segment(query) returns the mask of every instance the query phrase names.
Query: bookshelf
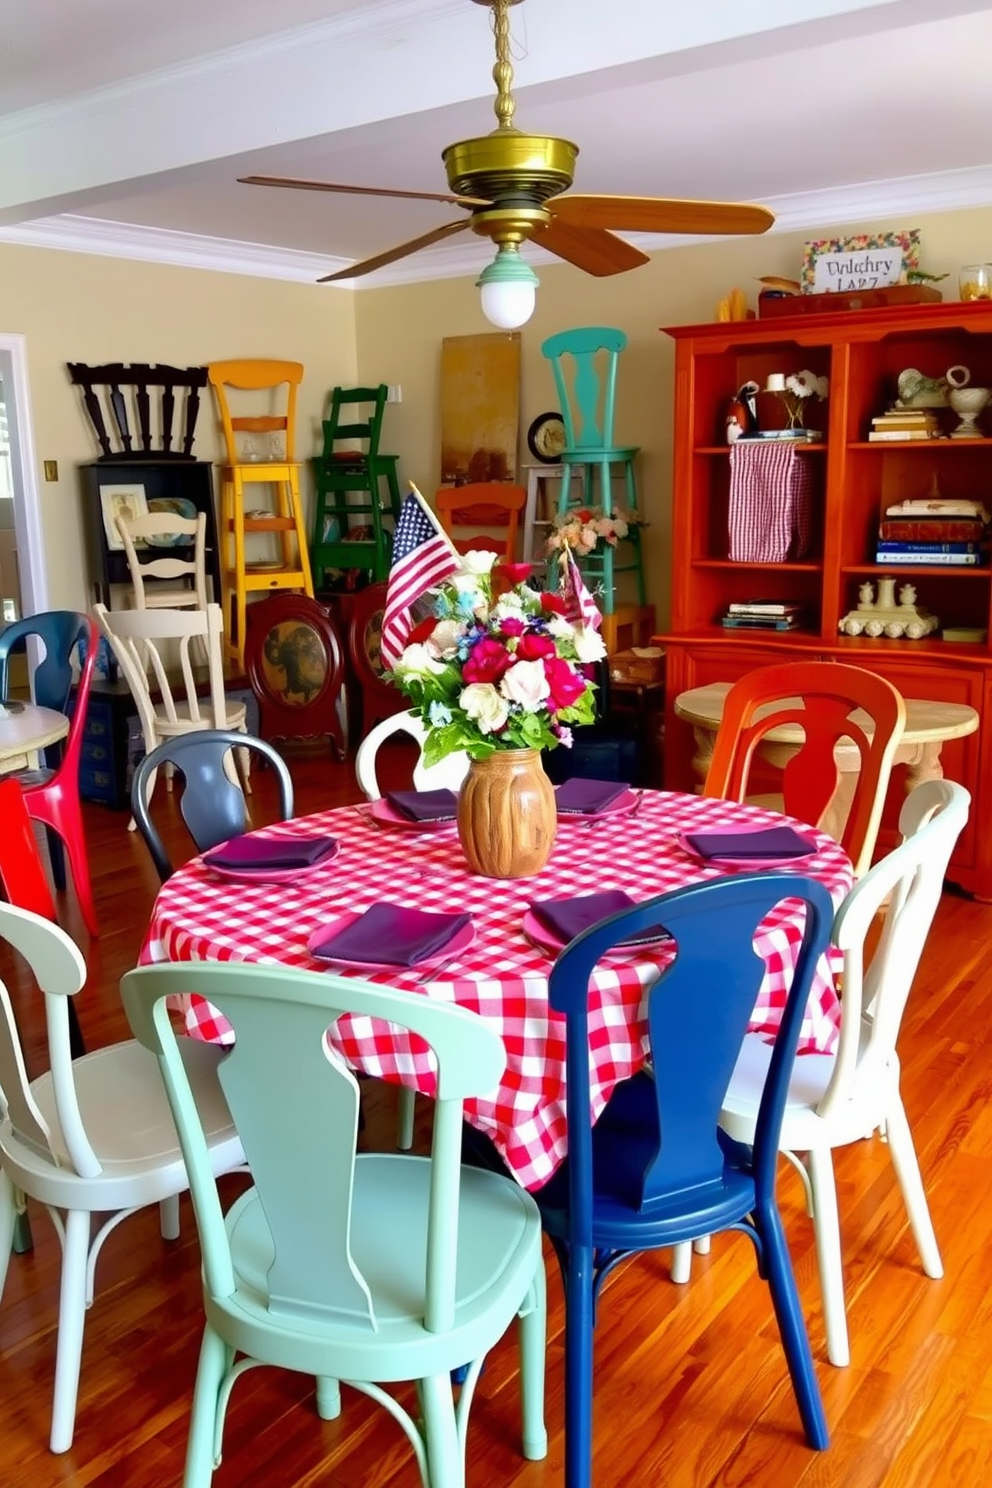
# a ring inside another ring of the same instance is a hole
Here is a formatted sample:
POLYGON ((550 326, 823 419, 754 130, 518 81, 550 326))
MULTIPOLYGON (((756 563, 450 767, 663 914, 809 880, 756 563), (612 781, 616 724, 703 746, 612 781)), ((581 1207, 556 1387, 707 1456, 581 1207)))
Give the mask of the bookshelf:
MULTIPOLYGON (((984 437, 869 441, 872 420, 895 400, 898 375, 909 367, 939 379, 952 367, 967 366, 974 386, 992 387, 992 302, 950 302, 788 316, 756 321, 662 328, 675 342, 672 616, 670 632, 656 638, 667 651, 666 787, 692 789, 692 729, 673 712, 676 695, 690 688, 733 680, 756 667, 795 657, 844 660, 880 672, 910 698, 968 704, 983 716, 978 734, 946 744, 942 757, 944 772, 972 791, 972 815, 952 861, 952 878, 978 897, 992 902, 992 839, 976 830, 992 801, 992 652, 988 644, 944 639, 943 627, 961 633, 992 629, 992 569, 986 564, 971 568, 875 563, 878 525, 887 505, 939 491, 947 498, 992 500, 992 406, 979 417, 984 437), (829 397, 808 420, 823 431, 822 441, 797 446, 797 457, 811 462, 814 537, 803 559, 772 564, 737 563, 726 557, 730 482, 729 448, 724 441, 725 412, 737 389, 750 379, 764 387, 768 374, 808 369, 829 379, 829 397), (941 629, 919 640, 841 635, 839 621, 857 605, 860 586, 890 574, 916 587, 920 603, 940 618, 941 629), (803 606, 802 628, 786 632, 723 629, 719 620, 729 604, 757 598, 803 606)), ((905 771, 897 768, 880 843, 892 844, 905 771)), ((948 406, 938 415, 947 433, 960 421, 948 406)))

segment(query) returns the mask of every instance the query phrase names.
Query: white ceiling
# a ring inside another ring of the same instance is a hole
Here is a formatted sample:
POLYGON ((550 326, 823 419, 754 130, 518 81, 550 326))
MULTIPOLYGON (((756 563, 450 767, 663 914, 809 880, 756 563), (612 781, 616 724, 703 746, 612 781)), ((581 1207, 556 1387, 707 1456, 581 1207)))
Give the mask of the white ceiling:
MULTIPOLYGON (((435 203, 269 190, 237 184, 242 173, 298 175, 372 186, 444 192, 443 146, 493 128, 493 45, 488 12, 467 0, 174 0, 160 6, 127 0, 5 0, 0 37, 0 239, 309 280, 460 217, 459 209, 435 203)), ((575 185, 579 191, 764 201, 788 230, 992 202, 992 5, 964 0, 623 0, 528 0, 510 10, 519 127, 573 139, 581 146, 575 185)), ((467 234, 449 245, 424 251, 358 283, 370 285, 477 270, 492 256, 491 244, 467 234)), ((673 240, 637 237, 650 250, 673 240)))

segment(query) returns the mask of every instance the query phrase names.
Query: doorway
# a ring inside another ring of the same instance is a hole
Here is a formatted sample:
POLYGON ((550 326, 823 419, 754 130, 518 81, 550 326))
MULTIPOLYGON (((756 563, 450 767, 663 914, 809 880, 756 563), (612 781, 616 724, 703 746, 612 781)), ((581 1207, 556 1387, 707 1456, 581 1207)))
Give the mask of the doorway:
POLYGON ((33 437, 31 425, 25 341, 22 335, 0 333, 0 627, 25 614, 33 614, 49 608, 33 437))

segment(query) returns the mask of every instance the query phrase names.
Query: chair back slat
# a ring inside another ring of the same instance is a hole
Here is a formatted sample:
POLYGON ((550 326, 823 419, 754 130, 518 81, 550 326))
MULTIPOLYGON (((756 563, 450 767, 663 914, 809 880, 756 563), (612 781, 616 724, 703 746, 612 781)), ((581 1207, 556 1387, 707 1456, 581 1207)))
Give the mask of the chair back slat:
POLYGON ((324 441, 323 459, 337 458, 350 452, 338 448, 342 441, 355 441, 362 447, 353 451, 358 458, 366 457, 373 460, 378 456, 384 410, 388 393, 387 384, 381 384, 376 387, 335 387, 332 391, 329 417, 322 423, 324 441), (364 416, 360 413, 363 408, 367 410, 364 416))
POLYGON ((833 935, 844 956, 843 1009, 840 1040, 831 1080, 816 1109, 825 1121, 864 1092, 868 1106, 880 1072, 893 1061, 904 1011, 940 899, 947 865, 968 816, 971 795, 961 785, 944 779, 920 783, 903 804, 899 822, 904 841, 875 865, 850 892, 837 914, 833 935), (875 937, 879 914, 883 916, 881 932, 875 937), (868 939, 875 943, 868 961, 868 939))
POLYGON ((760 745, 772 730, 790 724, 800 724, 805 738, 781 775, 786 813, 817 826, 833 799, 840 775, 834 750, 843 740, 858 750, 859 762, 853 800, 839 839, 860 877, 868 870, 876 841, 892 766, 905 727, 905 702, 890 682, 863 668, 832 662, 795 662, 755 669, 741 677, 727 692, 703 794, 743 802, 747 791, 750 769, 760 745), (853 716, 860 708, 864 722, 853 716))
MULTIPOLYGON (((718 1117, 766 968, 754 948, 755 931, 770 911, 785 899, 799 898, 806 906, 803 936, 772 1063, 760 1109, 754 1156, 755 1185, 768 1197, 772 1193, 785 1090, 818 957, 828 944, 834 909, 824 886, 798 875, 752 874, 710 881, 652 899, 608 919, 575 939, 558 958, 551 976, 549 994, 552 1008, 567 1015, 567 1057, 570 1235, 577 1245, 592 1243, 592 1136, 587 1114, 590 1110, 588 988, 594 966, 614 943, 661 923, 677 941, 676 957, 649 990, 647 1019, 653 1071, 654 1108, 649 1127, 644 1127, 642 1107, 629 1135, 640 1155, 632 1166, 638 1191, 625 1197, 630 1206, 645 1211, 671 1204, 688 1208, 688 1195, 702 1196, 722 1182, 724 1157, 717 1134, 718 1117)), ((611 1119, 623 1121, 623 1086, 620 1101, 611 1119)))
POLYGON ((263 458, 263 464, 285 464, 294 462, 297 396, 304 370, 302 363, 273 359, 235 359, 209 363, 205 372, 215 394, 225 442, 228 466, 244 463, 244 456, 238 449, 236 432, 272 433, 283 431, 285 447, 277 460, 263 458), (257 394, 268 393, 269 409, 262 413, 243 413, 234 409, 229 398, 229 389, 257 394), (280 410, 272 407, 280 402, 284 405, 280 410))
POLYGON ((45 1000, 48 1047, 57 1125, 49 1126, 32 1095, 9 993, 0 979, 0 1094, 15 1133, 37 1154, 58 1167, 69 1165, 82 1177, 96 1177, 103 1171, 83 1128, 73 1078, 67 999, 79 991, 86 981, 86 965, 81 953, 69 935, 49 919, 7 903, 0 903, 0 938, 26 960, 45 1000))
POLYGON ((101 461, 125 461, 142 458, 193 460, 192 449, 202 390, 208 378, 204 367, 177 368, 166 365, 134 364, 108 364, 93 366, 81 363, 67 363, 71 382, 83 388, 83 403, 101 448, 101 461), (136 429, 132 432, 127 389, 136 419, 136 429), (158 389, 156 429, 152 398, 154 389, 158 389), (176 389, 185 390, 183 405, 177 404, 176 389), (108 430, 105 408, 110 413, 112 430, 108 430), (177 422, 177 409, 182 417, 177 422))
POLYGON ((156 713, 148 678, 148 667, 153 673, 165 720, 174 725, 181 721, 174 688, 175 672, 169 667, 165 643, 178 645, 183 705, 194 724, 203 720, 191 656, 191 644, 195 639, 206 643, 211 706, 214 724, 221 729, 227 725, 222 652, 223 614, 219 605, 211 603, 204 609, 143 609, 110 611, 100 603, 93 608, 96 619, 113 650, 136 703, 146 739, 154 736, 156 713))
POLYGON ((593 451, 612 447, 618 358, 627 343, 627 336, 620 329, 605 327, 590 327, 568 330, 546 339, 541 348, 543 355, 550 360, 565 431, 565 449, 593 451))
POLYGON ((140 968, 124 977, 121 994, 135 1036, 159 1057, 189 1169, 208 1287, 233 1289, 230 1253, 205 1144, 192 1102, 176 1099, 185 1078, 163 999, 190 992, 206 997, 228 1020, 235 1034, 234 1048, 220 1066, 220 1080, 245 1151, 273 1245, 268 1272, 273 1312, 300 1319, 340 1315, 366 1331, 376 1329, 368 1288, 350 1253, 358 1119, 358 1089, 356 1079, 328 1045, 326 1031, 348 1013, 383 1019, 414 1031, 430 1045, 436 1062, 438 1106, 431 1162, 441 1170, 433 1175, 425 1286, 425 1323, 449 1327, 453 1309, 460 1170, 459 1132, 462 1100, 494 1088, 505 1063, 505 1049, 498 1034, 475 1015, 458 1007, 344 978, 266 966, 194 963, 140 968))

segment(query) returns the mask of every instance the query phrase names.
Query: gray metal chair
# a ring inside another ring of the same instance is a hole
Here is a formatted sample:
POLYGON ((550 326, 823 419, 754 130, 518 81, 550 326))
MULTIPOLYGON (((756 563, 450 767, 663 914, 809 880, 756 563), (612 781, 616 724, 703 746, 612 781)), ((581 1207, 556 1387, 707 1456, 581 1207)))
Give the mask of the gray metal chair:
POLYGON ((185 782, 179 808, 199 853, 245 832, 249 825, 247 805, 240 786, 224 767, 225 757, 233 750, 248 749, 264 756, 275 771, 279 787, 281 820, 291 819, 295 807, 292 779, 284 761, 270 743, 237 731, 206 729, 168 739, 144 756, 135 770, 131 794, 133 820, 148 848, 162 883, 173 874, 174 868, 160 836, 151 819, 148 806, 149 784, 160 765, 171 764, 183 774, 185 782))

